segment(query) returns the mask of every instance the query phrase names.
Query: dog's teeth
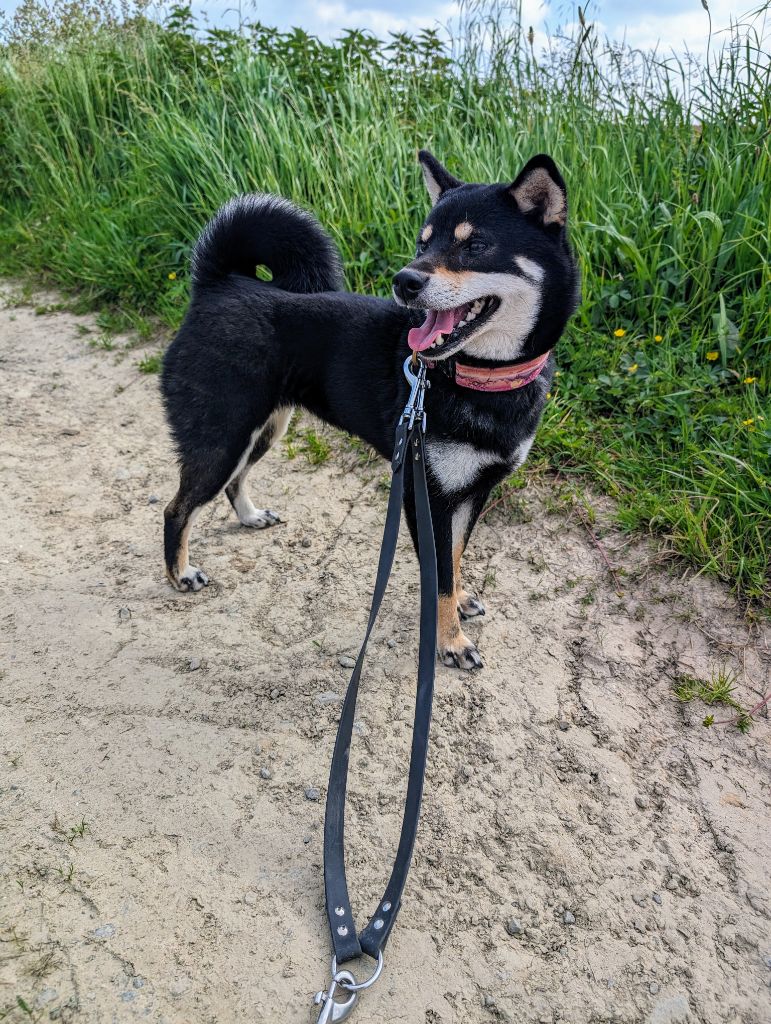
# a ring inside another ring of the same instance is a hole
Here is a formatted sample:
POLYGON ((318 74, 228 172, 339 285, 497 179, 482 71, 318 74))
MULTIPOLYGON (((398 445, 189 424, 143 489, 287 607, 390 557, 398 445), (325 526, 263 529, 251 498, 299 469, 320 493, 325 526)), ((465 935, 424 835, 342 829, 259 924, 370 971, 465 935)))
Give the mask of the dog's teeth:
POLYGON ((476 300, 472 306, 471 311, 475 315, 479 313, 481 309, 483 304, 481 300, 476 300))
POLYGON ((437 347, 441 347, 444 342, 444 336, 440 334, 434 344, 437 347))
POLYGON ((467 321, 472 321, 476 318, 477 314, 477 313, 472 310, 467 316, 467 321))

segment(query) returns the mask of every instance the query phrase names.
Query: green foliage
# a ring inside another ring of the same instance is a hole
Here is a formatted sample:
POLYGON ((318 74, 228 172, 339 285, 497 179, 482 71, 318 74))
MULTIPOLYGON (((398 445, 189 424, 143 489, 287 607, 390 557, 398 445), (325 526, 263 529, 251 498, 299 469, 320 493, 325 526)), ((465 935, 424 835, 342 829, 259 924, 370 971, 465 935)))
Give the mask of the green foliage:
MULTIPOLYGON (((736 677, 732 672, 724 669, 714 672, 709 681, 703 681, 687 675, 679 676, 673 691, 681 702, 690 702, 697 697, 708 706, 721 705, 732 709, 737 713, 732 721, 741 733, 748 732, 753 722, 752 715, 735 699, 736 677)), ((715 724, 714 715, 709 714, 704 718, 703 725, 708 727, 715 724)))
POLYGON ((436 32, 395 36, 387 43, 355 30, 329 45, 298 30, 282 33, 257 23, 235 31, 197 29, 189 7, 172 7, 163 25, 143 18, 139 6, 122 19, 93 0, 76 19, 77 3, 62 3, 72 21, 39 16, 51 6, 25 0, 26 22, 10 26, 0 57, 0 270, 44 277, 92 302, 177 326, 187 303, 189 247, 212 212, 236 191, 274 190, 313 210, 340 244, 351 289, 389 294, 391 274, 409 258, 427 203, 414 152, 426 145, 468 180, 507 180, 536 151, 550 151, 564 172, 570 189, 572 236, 583 269, 583 302, 559 350, 560 370, 538 442, 550 465, 565 474, 588 474, 617 499, 622 525, 665 533, 675 549, 756 601, 769 597, 771 314, 771 136, 771 63, 752 27, 735 27, 732 40, 708 68, 606 44, 586 22, 573 38, 554 38, 540 54, 515 22, 466 14, 451 54, 436 32))
POLYGON ((162 368, 163 353, 153 353, 144 357, 138 362, 137 367, 140 372, 144 374, 158 374, 162 368))

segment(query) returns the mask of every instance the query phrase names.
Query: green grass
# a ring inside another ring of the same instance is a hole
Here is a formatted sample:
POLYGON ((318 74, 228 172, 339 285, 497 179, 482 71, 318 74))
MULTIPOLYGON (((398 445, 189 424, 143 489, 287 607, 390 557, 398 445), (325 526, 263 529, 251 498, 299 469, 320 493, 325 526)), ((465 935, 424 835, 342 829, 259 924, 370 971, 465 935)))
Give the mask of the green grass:
POLYGON ((424 144, 468 180, 508 180, 534 152, 549 151, 563 170, 570 190, 572 236, 583 271, 583 302, 558 350, 560 369, 539 437, 540 454, 564 476, 585 475, 615 498, 623 527, 655 531, 700 569, 729 582, 749 601, 768 600, 771 438, 771 222, 771 83, 767 48, 750 27, 735 28, 732 42, 709 67, 682 67, 676 60, 607 46, 589 24, 541 52, 516 25, 469 15, 451 58, 433 33, 381 43, 362 33, 348 33, 337 45, 325 46, 298 31, 282 35, 256 25, 242 33, 196 33, 185 9, 174 9, 163 27, 138 17, 121 27, 109 18, 79 19, 68 4, 66 22, 32 16, 27 3, 25 21, 10 27, 0 58, 0 271, 63 287, 138 324, 178 325, 187 301, 189 248, 208 216, 235 191, 277 191, 314 210, 342 248, 350 288, 387 295, 391 276, 409 257, 428 204, 414 154, 424 144))
MULTIPOLYGON (((753 716, 735 699, 736 679, 733 673, 727 670, 718 670, 707 682, 685 675, 679 676, 674 689, 676 697, 685 704, 697 698, 710 707, 718 705, 731 709, 735 714, 731 719, 721 723, 734 725, 742 733, 748 732, 753 723, 753 716)), ((710 714, 703 719, 703 725, 708 726, 715 724, 714 715, 710 714)))

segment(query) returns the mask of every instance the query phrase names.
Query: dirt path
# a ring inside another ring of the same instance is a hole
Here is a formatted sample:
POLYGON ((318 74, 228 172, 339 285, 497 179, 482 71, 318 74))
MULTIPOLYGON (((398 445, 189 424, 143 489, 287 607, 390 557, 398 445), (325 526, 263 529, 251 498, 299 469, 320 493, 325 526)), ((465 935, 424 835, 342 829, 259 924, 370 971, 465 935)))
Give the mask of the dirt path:
MULTIPOLYGON (((355 453, 341 450, 320 469, 274 450, 252 474, 256 502, 281 511, 287 524, 259 533, 242 529, 222 499, 203 514, 193 537, 193 558, 214 580, 201 595, 177 595, 163 580, 160 553, 161 510, 175 486, 154 378, 136 373, 137 352, 95 352, 81 332, 92 320, 18 307, 0 312, 0 513, 4 537, 0 560, 0 800, 0 1019, 5 1021, 310 1022, 310 996, 327 977, 328 947, 322 910, 321 833, 326 775, 346 675, 338 659, 355 651, 362 632, 384 510, 383 464, 360 466, 355 453)), ((473 677, 440 667, 424 816, 400 922, 389 945, 384 980, 361 1002, 356 1022, 446 1022, 767 1022, 771 1017, 771 917, 768 828, 769 728, 762 719, 749 734, 700 727, 704 709, 678 704, 671 692, 678 671, 706 678, 724 662, 740 670, 744 703, 769 684, 768 636, 748 634, 727 593, 700 580, 682 581, 656 565, 653 550, 599 526, 612 562, 629 570, 620 600, 587 534, 546 496, 530 496, 518 523, 490 514, 474 535, 468 560, 472 581, 487 594, 488 616, 471 628, 488 666, 473 677)), ((412 711, 417 592, 415 562, 405 543, 371 654, 355 742, 349 811, 353 902, 362 918, 380 893, 399 820, 412 711)))

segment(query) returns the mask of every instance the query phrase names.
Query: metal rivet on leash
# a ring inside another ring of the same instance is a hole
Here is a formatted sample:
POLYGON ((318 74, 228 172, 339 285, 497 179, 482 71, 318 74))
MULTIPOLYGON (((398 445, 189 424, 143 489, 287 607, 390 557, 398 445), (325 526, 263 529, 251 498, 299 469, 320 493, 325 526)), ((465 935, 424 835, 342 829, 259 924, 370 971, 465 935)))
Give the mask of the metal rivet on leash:
POLYGON ((427 365, 414 353, 404 361, 404 373, 410 386, 410 395, 396 428, 389 502, 366 633, 343 703, 330 771, 324 830, 324 871, 327 914, 333 948, 331 981, 327 989, 316 994, 315 1003, 321 1007, 317 1024, 339 1024, 351 1014, 359 992, 375 984, 383 969, 383 950, 397 915, 411 860, 418 824, 425 772, 435 670, 438 599, 436 556, 428 493, 424 447, 426 427, 425 392, 430 385, 426 377, 427 365), (381 604, 393 564, 401 518, 407 450, 412 443, 414 454, 411 471, 420 569, 421 597, 420 628, 416 706, 405 807, 396 857, 380 909, 359 935, 354 924, 337 924, 336 919, 345 916, 349 905, 344 846, 345 801, 350 751, 363 656, 381 604), (370 977, 359 983, 348 970, 338 970, 337 964, 368 956, 377 963, 370 977), (343 1000, 336 998, 340 989, 350 994, 343 1000))

